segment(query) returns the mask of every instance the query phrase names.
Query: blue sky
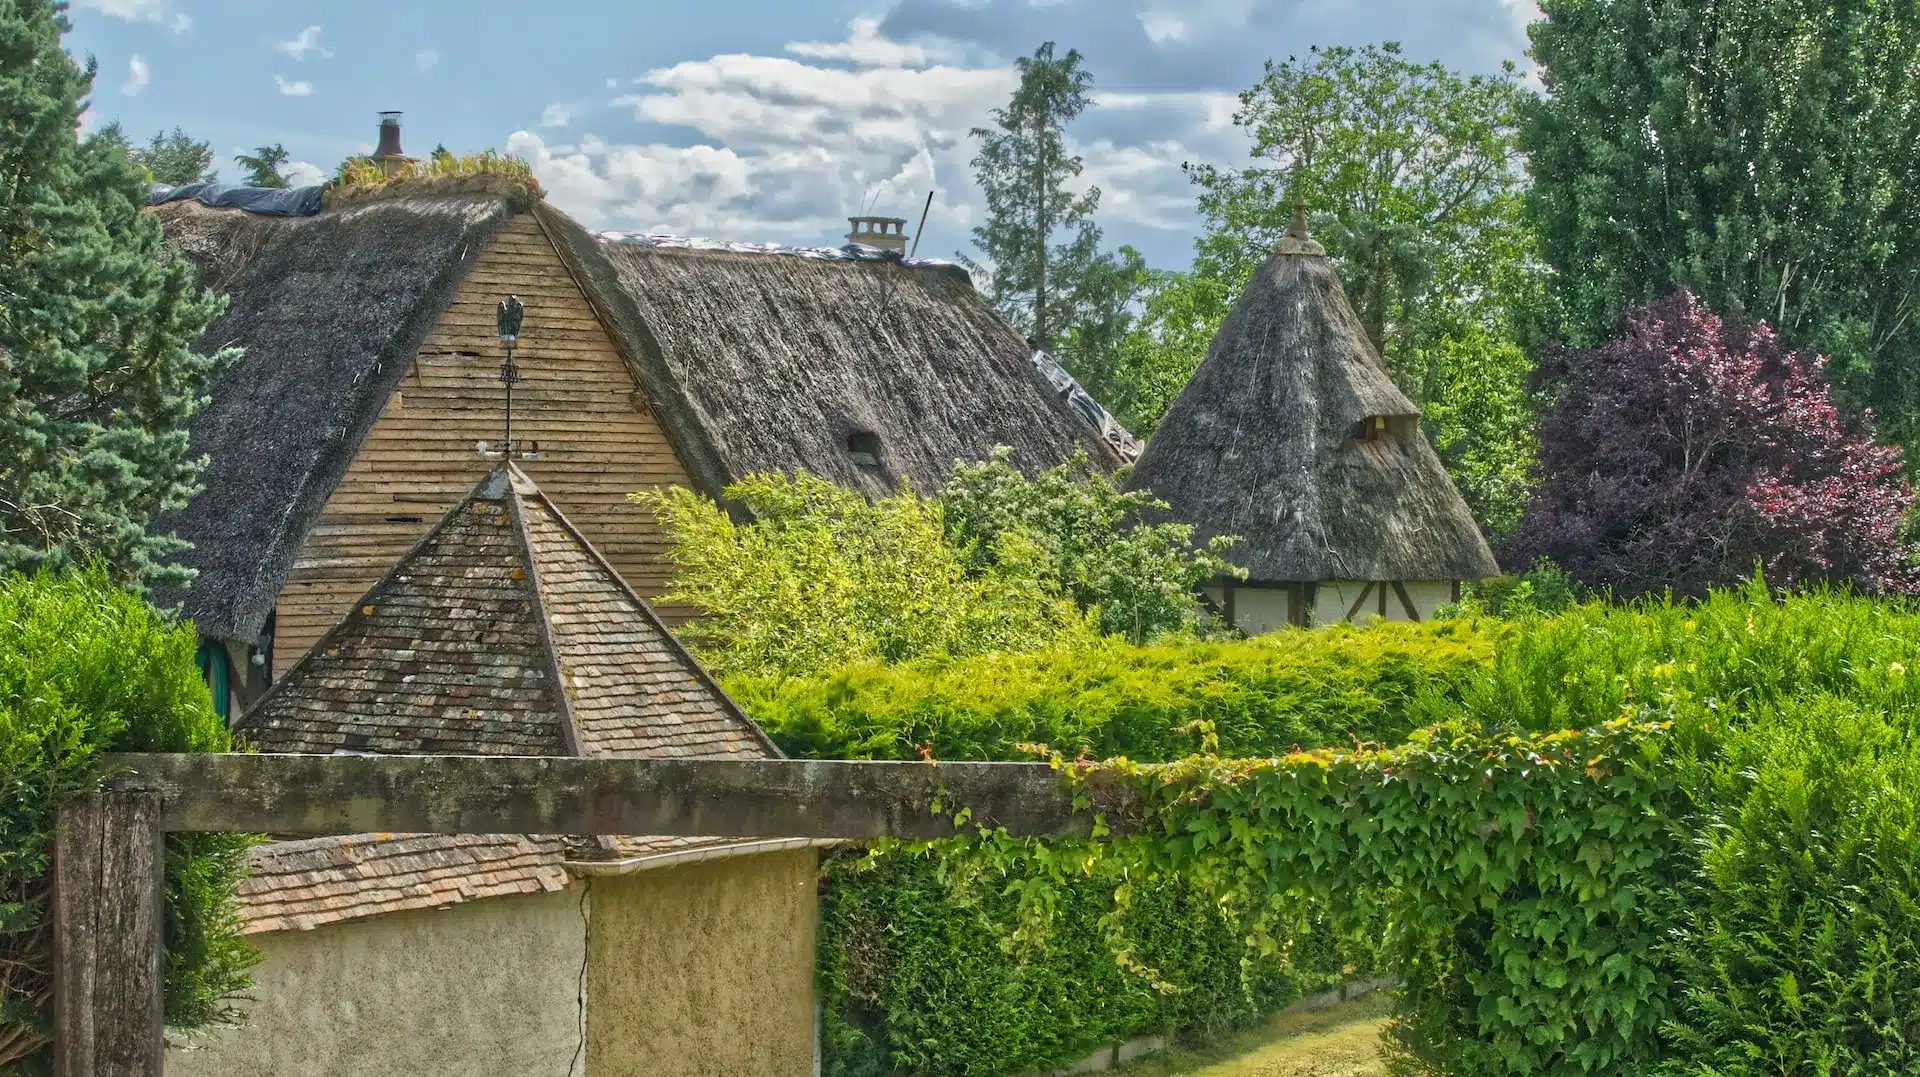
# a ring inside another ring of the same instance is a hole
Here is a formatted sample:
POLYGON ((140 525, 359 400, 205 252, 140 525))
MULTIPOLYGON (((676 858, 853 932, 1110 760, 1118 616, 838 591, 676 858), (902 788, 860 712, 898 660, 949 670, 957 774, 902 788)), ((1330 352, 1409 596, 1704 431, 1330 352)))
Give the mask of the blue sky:
POLYGON ((951 258, 982 212, 966 168, 974 148, 967 134, 1012 88, 1011 59, 1047 39, 1080 49, 1096 79, 1096 103, 1069 132, 1103 198, 1099 219, 1111 241, 1135 243, 1156 266, 1185 266, 1196 224, 1181 161, 1244 162, 1247 143, 1230 122, 1235 93, 1258 80, 1263 60, 1320 45, 1400 39, 1411 56, 1480 71, 1522 56, 1533 0, 683 0, 678 2, 334 0, 322 3, 209 0, 75 0, 68 49, 100 63, 89 123, 118 118, 135 138, 176 124, 214 144, 224 179, 238 178, 234 153, 277 140, 316 174, 371 145, 378 110, 403 109, 407 151, 509 149, 531 161, 555 204, 592 226, 659 230, 733 240, 838 244, 848 215, 867 209, 915 219, 930 187, 938 193, 920 253, 951 258))

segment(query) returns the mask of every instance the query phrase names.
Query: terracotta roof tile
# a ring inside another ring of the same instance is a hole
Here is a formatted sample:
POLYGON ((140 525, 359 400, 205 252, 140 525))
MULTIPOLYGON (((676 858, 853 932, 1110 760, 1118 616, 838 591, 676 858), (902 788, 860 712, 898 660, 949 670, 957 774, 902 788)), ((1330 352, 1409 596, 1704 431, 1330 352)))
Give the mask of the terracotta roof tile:
MULTIPOLYGON (((664 626, 526 476, 516 470, 484 479, 240 722, 240 732, 268 751, 680 757, 776 757, 777 749, 716 685, 664 626)), ((292 930, 502 895, 554 891, 568 886, 567 859, 631 859, 724 847, 733 839, 634 836, 597 844, 524 836, 361 835, 266 844, 254 852, 254 873, 239 889, 242 929, 251 933, 292 930)))
POLYGON ((245 737, 265 751, 326 753, 341 750, 421 754, 565 755, 564 718, 551 679, 520 531, 504 498, 478 490, 456 507, 245 716, 240 728, 245 737))
POLYGON ((563 839, 517 835, 367 835, 268 843, 254 849, 250 874, 238 887, 238 915, 244 934, 301 930, 395 912, 438 907, 493 896, 561 891, 571 886, 563 839))

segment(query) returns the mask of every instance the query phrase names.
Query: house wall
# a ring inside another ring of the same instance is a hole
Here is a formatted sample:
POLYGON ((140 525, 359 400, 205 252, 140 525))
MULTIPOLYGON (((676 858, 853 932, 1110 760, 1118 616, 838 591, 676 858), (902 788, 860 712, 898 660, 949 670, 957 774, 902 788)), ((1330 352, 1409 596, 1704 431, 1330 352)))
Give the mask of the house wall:
POLYGON ((189 1047, 169 1046, 165 1061, 166 1077, 347 1077, 362 1074, 403 1074, 430 1077, 574 1077, 581 1073, 580 976, 585 953, 584 889, 572 892, 493 898, 436 910, 401 913, 313 929, 251 936, 262 952, 246 1026, 196 1036, 189 1047))
MULTIPOLYGON (((1236 584, 1231 587, 1231 610, 1235 628, 1250 636, 1278 630, 1289 625, 1290 589, 1287 585, 1267 586, 1236 584)), ((1206 595, 1223 613, 1229 609, 1228 587, 1215 585, 1205 588, 1206 595)))
POLYGON ((807 1077, 814 1072, 813 964, 817 899, 817 852, 807 849, 731 858, 593 880, 594 922, 588 946, 588 1077, 641 1074, 657 1077, 752 1074, 767 1077, 807 1077))
MULTIPOLYGON (((1314 615, 1314 624, 1332 624, 1346 619, 1355 602, 1366 595, 1353 619, 1356 624, 1383 618, 1390 621, 1408 621, 1405 606, 1391 583, 1372 585, 1359 581, 1323 581, 1319 586, 1314 615)), ((1453 600, 1454 581, 1401 581, 1400 585, 1406 592, 1420 620, 1430 619, 1439 606, 1453 600)))
MULTIPOLYGON (((626 365, 533 216, 524 213, 503 226, 423 345, 310 532, 279 596, 273 659, 276 677, 289 668, 494 464, 476 455, 475 442, 501 440, 504 415, 495 306, 508 293, 520 295, 527 310, 516 354, 521 380, 514 390, 514 437, 539 442, 539 458, 521 465, 638 592, 651 599, 665 588, 669 575, 658 526, 649 511, 626 500, 628 492, 690 481, 626 365)), ((685 610, 661 609, 671 623, 683 619, 685 610)))

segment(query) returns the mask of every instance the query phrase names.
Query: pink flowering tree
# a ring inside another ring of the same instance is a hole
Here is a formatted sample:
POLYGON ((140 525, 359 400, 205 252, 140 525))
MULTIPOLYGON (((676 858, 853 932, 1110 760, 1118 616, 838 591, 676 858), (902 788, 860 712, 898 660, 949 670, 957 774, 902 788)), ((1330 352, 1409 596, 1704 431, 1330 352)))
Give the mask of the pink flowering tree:
POLYGON ((1834 406, 1824 377, 1824 359, 1783 350, 1766 323, 1740 324, 1717 317, 1684 291, 1633 312, 1621 337, 1599 348, 1566 351, 1542 369, 1555 394, 1541 424, 1540 481, 1509 550, 1513 564, 1548 556, 1581 582, 1626 597, 1667 591, 1690 596, 1737 581, 1761 566, 1772 585, 1789 588, 1826 581, 1876 593, 1913 591, 1917 580, 1902 533, 1912 495, 1898 448, 1874 444, 1868 419, 1850 423, 1834 406))

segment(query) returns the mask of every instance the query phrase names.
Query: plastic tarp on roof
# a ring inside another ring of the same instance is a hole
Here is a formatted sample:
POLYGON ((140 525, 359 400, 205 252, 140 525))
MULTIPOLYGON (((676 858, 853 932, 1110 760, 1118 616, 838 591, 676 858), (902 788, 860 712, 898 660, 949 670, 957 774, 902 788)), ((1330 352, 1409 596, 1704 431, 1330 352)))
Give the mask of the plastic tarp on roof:
POLYGON ((596 234, 606 242, 641 245, 669 249, 685 249, 750 254, 781 255, 831 261, 862 261, 895 262, 910 267, 942 267, 956 264, 943 259, 925 258, 908 259, 894 251, 868 245, 851 243, 840 247, 814 247, 778 244, 721 242, 704 238, 619 230, 605 230, 596 234))
POLYGON ((1139 456, 1145 446, 1120 424, 1099 402, 1092 398, 1069 372, 1043 350, 1037 349, 1030 356, 1036 370, 1079 417, 1119 452, 1123 459, 1132 464, 1139 456))
POLYGON ((312 216, 321 211, 324 187, 317 185, 284 189, 233 186, 202 182, 175 187, 157 183, 151 187, 147 205, 155 205, 192 198, 210 207, 241 209, 255 214, 288 216, 312 216))

